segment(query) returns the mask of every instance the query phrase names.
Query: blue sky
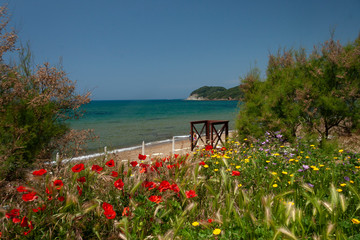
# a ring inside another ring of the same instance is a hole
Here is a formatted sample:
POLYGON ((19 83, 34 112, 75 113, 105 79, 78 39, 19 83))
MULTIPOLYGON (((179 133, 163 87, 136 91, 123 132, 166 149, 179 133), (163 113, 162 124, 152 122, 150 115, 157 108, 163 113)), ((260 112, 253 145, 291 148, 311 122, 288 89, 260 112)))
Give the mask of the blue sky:
POLYGON ((91 0, 6 0, 11 18, 11 26, 15 27, 22 42, 30 42, 36 65, 45 62, 57 65, 61 56, 64 69, 70 79, 77 82, 78 92, 91 91, 93 100, 122 99, 174 99, 185 98, 194 90, 204 85, 232 87, 240 84, 239 77, 244 76, 254 64, 265 74, 269 53, 274 53, 280 48, 296 48, 303 47, 311 51, 313 46, 329 39, 331 30, 335 28, 335 38, 344 44, 354 40, 360 32, 360 0, 255 0, 251 1, 209 0, 91 0))

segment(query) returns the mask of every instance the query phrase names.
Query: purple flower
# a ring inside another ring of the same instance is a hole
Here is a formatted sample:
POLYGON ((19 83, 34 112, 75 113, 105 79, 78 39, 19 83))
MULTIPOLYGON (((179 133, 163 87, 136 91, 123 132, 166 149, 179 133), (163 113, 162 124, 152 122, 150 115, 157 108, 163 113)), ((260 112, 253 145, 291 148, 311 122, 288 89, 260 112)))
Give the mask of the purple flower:
POLYGON ((313 184, 309 183, 307 183, 309 187, 313 188, 315 186, 313 184))
POLYGON ((278 134, 277 133, 276 138, 280 138, 278 139, 282 138, 282 135, 280 134, 278 134))
POLYGON ((299 169, 298 172, 303 172, 304 170, 303 169, 299 169))
POLYGON ((265 150, 261 147, 258 149, 261 151, 265 150))
POLYGON ((307 165, 303 165, 304 170, 310 169, 309 168, 309 166, 307 165))
POLYGON ((265 167, 265 169, 268 169, 268 167, 265 167))
POLYGON ((347 181, 350 181, 350 178, 346 176, 343 178, 347 181))

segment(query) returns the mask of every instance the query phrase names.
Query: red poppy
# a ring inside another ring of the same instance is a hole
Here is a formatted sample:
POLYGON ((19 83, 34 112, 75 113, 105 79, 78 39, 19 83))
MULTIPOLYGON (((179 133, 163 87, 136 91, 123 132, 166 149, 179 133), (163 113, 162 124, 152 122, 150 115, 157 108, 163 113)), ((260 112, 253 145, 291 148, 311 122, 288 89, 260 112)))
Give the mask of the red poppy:
POLYGON ((162 196, 157 196, 153 195, 148 198, 148 199, 153 202, 157 203, 157 204, 161 202, 162 196))
POLYGON ((48 197, 48 201, 51 201, 53 198, 50 194, 48 197))
POLYGON ((15 224, 20 222, 22 221, 18 218, 13 218, 12 220, 14 224, 15 222, 15 224))
POLYGON ((37 195, 36 197, 36 192, 29 192, 31 193, 26 193, 22 195, 22 199, 27 202, 29 201, 33 201, 39 197, 37 195))
POLYGON ((147 155, 146 157, 146 155, 139 154, 138 158, 140 159, 138 160, 146 160, 147 155))
POLYGON ((145 187, 149 189, 147 190, 151 190, 155 188, 156 188, 156 183, 152 182, 145 181, 141 184, 145 187))
POLYGON ((62 196, 59 196, 57 199, 62 202, 63 201, 66 199, 62 196))
POLYGON ((162 162, 156 162, 155 165, 156 168, 162 167, 163 166, 162 162))
POLYGON ((91 170, 93 171, 97 171, 95 172, 99 173, 104 169, 98 165, 93 165, 91 170))
POLYGON ((213 148, 214 147, 210 145, 206 145, 205 150, 208 151, 212 150, 213 148))
POLYGON ((51 192, 46 186, 46 193, 48 194, 52 194, 52 190, 51 192))
POLYGON ((27 192, 30 190, 27 190, 27 188, 23 186, 19 186, 17 189, 18 192, 27 192))
POLYGON ((87 182, 86 181, 86 179, 84 175, 83 177, 81 177, 78 179, 76 180, 81 183, 87 182))
POLYGON ((57 181, 56 179, 53 183, 56 189, 59 190, 63 187, 64 184, 63 184, 62 180, 57 179, 57 181))
POLYGON ((107 217, 105 218, 112 219, 116 217, 116 213, 113 209, 113 206, 111 204, 104 202, 103 203, 102 207, 104 211, 104 215, 107 217))
POLYGON ((161 182, 158 188, 159 191, 161 192, 165 191, 172 188, 171 187, 171 186, 169 182, 164 180, 164 181, 161 182))
POLYGON ((197 196, 194 190, 190 190, 185 192, 187 198, 192 198, 197 196))
POLYGON ((28 220, 25 215, 22 220, 20 225, 22 226, 20 227, 27 227, 30 229, 26 232, 24 232, 24 236, 25 235, 29 234, 34 227, 33 226, 31 221, 28 221, 28 220))
POLYGON ((112 171, 111 176, 116 177, 118 177, 118 172, 114 171, 112 171))
POLYGON ((134 167, 138 165, 138 162, 137 161, 133 161, 129 163, 133 166, 131 167, 134 167))
POLYGON ((171 186, 171 190, 173 190, 175 192, 179 192, 180 190, 177 184, 172 184, 171 186))
POLYGON ((34 171, 32 174, 36 176, 40 176, 46 173, 48 171, 44 169, 39 169, 41 170, 34 171))
POLYGON ((226 151, 227 150, 226 147, 222 147, 221 150, 222 151, 226 151))
POLYGON ((80 197, 82 194, 82 190, 78 185, 77 188, 79 195, 80 197))
POLYGON ((117 189, 122 190, 124 186, 124 184, 122 180, 123 179, 118 179, 118 180, 114 182, 114 185, 117 189))
POLYGON ((208 219, 208 222, 211 223, 215 220, 213 219, 208 219))
POLYGON ((206 162, 202 161, 198 164, 201 165, 205 165, 205 163, 206 162))
POLYGON ((19 216, 20 212, 20 210, 18 209, 12 209, 10 212, 5 214, 6 218, 13 218, 17 216, 19 216))
POLYGON ((28 217, 24 216, 21 221, 21 225, 20 223, 21 227, 29 227, 29 223, 27 218, 28 217))
POLYGON ((174 168, 176 166, 174 165, 167 165, 167 168, 170 169, 174 168))
POLYGON ((179 155, 180 154, 174 154, 174 158, 177 159, 179 155))
POLYGON ((129 207, 125 207, 122 213, 122 216, 129 216, 130 215, 130 211, 129 207))
POLYGON ((85 169, 84 164, 82 163, 78 164, 76 164, 76 165, 72 167, 72 171, 75 172, 80 172, 85 169))
POLYGON ((110 167, 114 167, 115 165, 114 160, 112 159, 105 163, 106 166, 110 167))
POLYGON ((240 176, 240 172, 238 171, 232 171, 232 176, 240 176))

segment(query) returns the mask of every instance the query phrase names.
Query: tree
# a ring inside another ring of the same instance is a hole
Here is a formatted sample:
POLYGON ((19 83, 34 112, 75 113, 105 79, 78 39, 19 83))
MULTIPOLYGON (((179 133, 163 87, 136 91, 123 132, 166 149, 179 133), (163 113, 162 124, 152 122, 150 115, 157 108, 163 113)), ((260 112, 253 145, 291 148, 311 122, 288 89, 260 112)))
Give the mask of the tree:
MULTIPOLYGON (((90 93, 80 94, 76 93, 75 88, 75 83, 68 79, 64 71, 51 66, 47 63, 37 67, 35 70, 31 70, 28 59, 28 54, 20 54, 20 64, 17 66, 11 66, 4 61, 4 54, 11 51, 15 51, 16 35, 14 31, 6 32, 9 18, 6 12, 6 6, 0 9, 0 17, 1 21, 0 30, 0 115, 0 179, 4 178, 8 179, 20 177, 23 169, 32 165, 37 158, 50 158, 53 151, 60 148, 68 143, 74 138, 74 133, 66 123, 66 120, 81 116, 80 106, 89 102, 89 97, 90 93)), ((23 49, 20 53, 28 52, 23 49)), ((84 135, 83 131, 80 135, 84 135)))
POLYGON ((237 125, 240 135, 258 137, 267 132, 274 135, 277 131, 281 131, 287 141, 291 141, 300 135, 310 137, 320 138, 322 142, 329 138, 331 132, 336 133, 345 132, 349 134, 355 129, 359 129, 360 91, 360 36, 353 43, 343 46, 332 38, 317 48, 307 57, 304 49, 278 51, 277 55, 270 55, 267 70, 267 76, 265 81, 261 81, 257 72, 251 72, 243 79, 242 89, 244 93, 244 102, 237 121, 237 125))

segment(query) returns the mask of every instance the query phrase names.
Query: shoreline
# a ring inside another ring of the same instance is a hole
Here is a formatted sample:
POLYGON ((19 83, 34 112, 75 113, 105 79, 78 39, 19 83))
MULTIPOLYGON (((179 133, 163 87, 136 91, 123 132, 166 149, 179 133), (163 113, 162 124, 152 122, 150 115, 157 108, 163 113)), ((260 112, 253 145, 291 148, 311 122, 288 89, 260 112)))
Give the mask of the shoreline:
MULTIPOLYGON (((143 145, 141 145, 111 150, 107 150, 104 146, 104 151, 96 153, 70 158, 62 159, 61 162, 66 163, 74 161, 85 161, 100 157, 107 155, 107 158, 112 158, 115 160, 127 161, 131 161, 138 160, 139 153, 140 154, 147 155, 147 159, 150 159, 154 157, 167 157, 173 155, 173 149, 174 147, 174 154, 187 154, 191 153, 191 143, 188 135, 183 135, 179 136, 174 136, 175 141, 173 146, 173 139, 169 139, 146 143, 144 145, 144 154, 143 153, 143 145)), ((232 133, 236 130, 229 130, 229 139, 234 135, 232 133)), ((205 146, 201 144, 197 146, 199 147, 205 146)), ((55 164, 57 160, 50 162, 55 164)))
MULTIPOLYGON (((138 160, 138 155, 143 153, 143 146, 141 145, 117 149, 111 150, 107 150, 104 146, 104 151, 96 153, 70 158, 62 159, 61 162, 66 163, 74 161, 85 161, 99 157, 106 156, 107 154, 108 158, 112 158, 123 161, 128 160, 138 160)), ((145 143, 144 145, 144 155, 151 158, 154 157, 166 157, 172 155, 173 144, 172 139, 166 139, 153 142, 145 143)), ((189 136, 175 136, 174 154, 185 154, 191 152, 191 144, 189 140, 189 136)), ((51 162, 56 164, 56 161, 51 162)))

